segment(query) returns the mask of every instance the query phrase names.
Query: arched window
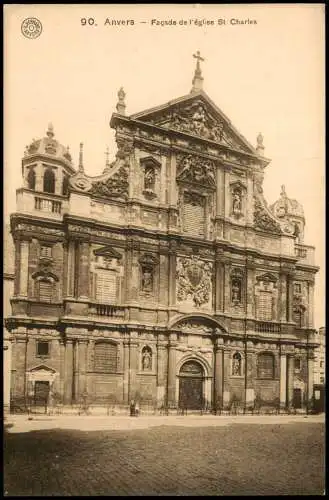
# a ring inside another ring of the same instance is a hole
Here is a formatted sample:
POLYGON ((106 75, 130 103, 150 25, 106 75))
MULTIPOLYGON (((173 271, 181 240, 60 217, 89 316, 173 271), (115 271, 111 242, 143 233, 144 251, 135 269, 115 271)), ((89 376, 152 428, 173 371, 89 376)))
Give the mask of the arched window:
POLYGON ((234 354, 232 360, 232 375, 235 376, 241 376, 242 372, 242 358, 240 353, 238 352, 234 354))
POLYGON ((258 363, 257 367, 258 371, 258 378, 274 379, 274 355, 271 353, 262 353, 258 355, 258 363))
POLYGON ((69 190, 69 177, 66 175, 65 174, 63 178, 62 189, 62 193, 65 197, 68 194, 69 190))
POLYGON ((116 343, 110 342, 105 342, 101 341, 95 343, 94 360, 94 369, 99 372, 114 373, 117 371, 117 366, 118 348, 116 343))
POLYGON ((144 371, 148 371, 152 370, 152 351, 150 347, 146 346, 142 349, 142 370, 144 371))
POLYGON ((30 169, 28 175, 27 179, 28 183, 28 188, 32 190, 35 190, 36 179, 36 175, 34 169, 30 169))
POLYGON ((45 170, 44 175, 43 187, 43 191, 47 193, 55 193, 55 175, 52 169, 49 168, 45 170))

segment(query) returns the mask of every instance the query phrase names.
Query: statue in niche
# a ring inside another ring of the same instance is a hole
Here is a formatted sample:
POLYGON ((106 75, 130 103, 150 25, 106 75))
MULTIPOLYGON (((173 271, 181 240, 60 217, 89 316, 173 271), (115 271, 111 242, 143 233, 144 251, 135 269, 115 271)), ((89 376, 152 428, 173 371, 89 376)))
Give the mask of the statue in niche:
POLYGON ((239 189, 235 189, 233 193, 233 201, 232 206, 233 210, 233 214, 237 215, 241 214, 242 207, 241 196, 241 192, 239 189))
POLYGON ((241 283, 240 279, 235 278, 233 279, 232 280, 232 302, 237 303, 241 302, 241 283))
POLYGON ((142 270, 142 290, 146 292, 151 292, 153 288, 153 269, 149 267, 143 267, 142 270))
POLYGON ((147 347, 143 349, 142 358, 142 367, 143 371, 151 370, 152 368, 152 354, 149 348, 148 349, 147 347))
POLYGON ((235 353, 233 357, 232 364, 232 375, 238 376, 241 375, 241 356, 239 353, 235 353))
POLYGON ((144 182, 144 188, 145 190, 154 191, 155 181, 155 172, 153 167, 148 167, 145 169, 144 182))

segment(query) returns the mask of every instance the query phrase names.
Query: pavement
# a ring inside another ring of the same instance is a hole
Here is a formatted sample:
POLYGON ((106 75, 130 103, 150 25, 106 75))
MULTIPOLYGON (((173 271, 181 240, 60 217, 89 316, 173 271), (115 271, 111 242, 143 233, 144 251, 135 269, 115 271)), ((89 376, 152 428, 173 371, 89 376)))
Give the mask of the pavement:
POLYGON ((123 416, 92 416, 62 415, 50 416, 44 415, 29 417, 26 415, 8 415, 5 420, 5 427, 8 433, 22 433, 40 430, 63 429, 69 430, 92 431, 108 430, 111 431, 145 429, 162 426, 205 427, 216 427, 229 426, 233 424, 278 424, 301 423, 325 423, 325 414, 318 415, 246 415, 224 416, 205 415, 175 416, 141 416, 137 417, 123 416))

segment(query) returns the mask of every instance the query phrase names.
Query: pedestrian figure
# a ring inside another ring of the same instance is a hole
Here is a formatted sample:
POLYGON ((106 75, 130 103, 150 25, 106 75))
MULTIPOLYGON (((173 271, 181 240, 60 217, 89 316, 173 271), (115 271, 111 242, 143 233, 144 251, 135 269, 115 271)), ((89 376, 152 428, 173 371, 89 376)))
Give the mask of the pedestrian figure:
POLYGON ((135 416, 135 401, 133 400, 131 400, 130 405, 130 416, 135 416))
POLYGON ((135 415, 136 417, 139 416, 139 404, 137 401, 135 404, 135 415))

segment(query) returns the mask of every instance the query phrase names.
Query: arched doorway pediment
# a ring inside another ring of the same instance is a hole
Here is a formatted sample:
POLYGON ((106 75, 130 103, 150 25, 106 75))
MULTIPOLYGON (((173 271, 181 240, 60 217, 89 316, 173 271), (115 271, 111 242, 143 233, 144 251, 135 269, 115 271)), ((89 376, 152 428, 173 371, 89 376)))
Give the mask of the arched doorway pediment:
POLYGON ((222 322, 206 314, 188 314, 181 316, 172 318, 169 324, 169 328, 179 329, 186 332, 191 333, 218 334, 228 333, 226 327, 222 323, 222 322))

